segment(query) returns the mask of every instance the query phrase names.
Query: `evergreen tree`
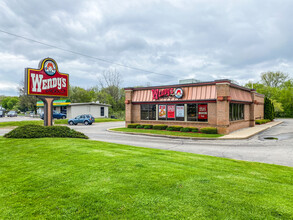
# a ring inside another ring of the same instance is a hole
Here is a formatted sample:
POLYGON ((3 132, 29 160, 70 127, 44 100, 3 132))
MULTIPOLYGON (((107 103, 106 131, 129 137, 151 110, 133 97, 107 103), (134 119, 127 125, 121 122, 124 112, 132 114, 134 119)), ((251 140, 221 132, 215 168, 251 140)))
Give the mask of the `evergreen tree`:
POLYGON ((273 120, 275 117, 274 106, 272 102, 269 98, 265 97, 264 102, 264 119, 266 119, 273 120))

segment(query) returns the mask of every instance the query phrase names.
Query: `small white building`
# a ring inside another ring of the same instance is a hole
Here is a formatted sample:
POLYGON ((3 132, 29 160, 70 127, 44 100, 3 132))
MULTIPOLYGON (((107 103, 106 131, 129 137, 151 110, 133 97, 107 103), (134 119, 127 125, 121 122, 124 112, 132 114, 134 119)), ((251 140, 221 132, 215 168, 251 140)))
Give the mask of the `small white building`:
MULTIPOLYGON (((111 106, 111 105, 99 103, 100 102, 80 103, 73 103, 68 99, 66 100, 54 100, 53 103, 53 110, 66 114, 68 119, 73 118, 79 115, 84 114, 90 114, 95 118, 108 118, 109 107, 111 106)), ((41 114, 44 112, 44 104, 42 101, 38 101, 37 104, 38 109, 38 113, 41 114)))
POLYGON ((79 115, 84 114, 90 114, 95 118, 108 118, 109 107, 112 105, 97 103, 91 102, 93 103, 72 103, 67 106, 67 117, 68 119, 73 118, 79 115))

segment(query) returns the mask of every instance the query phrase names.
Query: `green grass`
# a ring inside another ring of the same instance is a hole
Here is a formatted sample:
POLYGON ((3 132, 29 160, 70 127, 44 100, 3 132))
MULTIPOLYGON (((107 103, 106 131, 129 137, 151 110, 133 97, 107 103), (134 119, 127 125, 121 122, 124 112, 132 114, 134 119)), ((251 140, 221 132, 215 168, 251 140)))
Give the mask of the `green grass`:
MULTIPOLYGON (((37 120, 39 121, 33 120, 29 121, 18 121, 4 122, 0 122, 0 128, 2 127, 6 127, 19 126, 31 124, 36 125, 43 125, 44 123, 44 121, 42 120, 37 120)), ((107 122, 111 122, 122 121, 124 120, 115 119, 105 118, 97 118, 96 120, 95 118, 95 123, 107 122)), ((68 119, 55 119, 54 122, 54 124, 68 124, 68 119)))
POLYGON ((218 134, 208 134, 198 133, 180 132, 172 131, 160 130, 144 129, 126 128, 115 128, 109 130, 117 131, 128 132, 141 133, 154 134, 163 135, 167 135, 183 137, 194 137, 211 138, 217 138, 222 136, 224 135, 218 134))
POLYGON ((0 219, 188 219, 293 219, 292 197, 293 193, 293 169, 289 167, 233 160, 180 152, 149 149, 88 140, 47 138, 43 139, 10 139, 0 138, 0 219))
POLYGON ((32 120, 30 121, 14 121, 4 122, 0 122, 0 128, 3 127, 10 127, 19 126, 31 124, 36 125, 42 125, 44 124, 43 120, 32 120))

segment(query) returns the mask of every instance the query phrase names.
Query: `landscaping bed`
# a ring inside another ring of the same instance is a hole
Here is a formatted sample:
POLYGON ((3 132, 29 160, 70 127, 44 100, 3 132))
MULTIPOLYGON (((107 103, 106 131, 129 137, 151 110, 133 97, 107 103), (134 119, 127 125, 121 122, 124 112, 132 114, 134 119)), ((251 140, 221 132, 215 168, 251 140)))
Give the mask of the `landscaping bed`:
POLYGON ((217 128, 211 127, 207 127, 199 129, 195 127, 170 126, 163 124, 152 125, 146 124, 140 124, 134 123, 132 124, 128 124, 128 128, 118 128, 110 129, 110 130, 123 132, 140 133, 153 134, 170 136, 191 137, 211 138, 215 138, 223 136, 224 135, 218 134, 217 133, 217 128))
POLYGON ((258 125, 267 123, 273 121, 269 119, 257 119, 256 121, 255 119, 255 124, 258 125))

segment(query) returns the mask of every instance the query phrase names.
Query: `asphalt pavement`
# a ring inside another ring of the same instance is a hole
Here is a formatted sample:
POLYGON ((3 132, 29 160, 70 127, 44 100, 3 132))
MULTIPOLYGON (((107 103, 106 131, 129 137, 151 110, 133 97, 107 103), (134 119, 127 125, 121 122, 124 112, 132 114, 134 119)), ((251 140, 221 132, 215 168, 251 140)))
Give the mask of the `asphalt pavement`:
POLYGON ((131 145, 141 147, 178 151, 200 154, 234 159, 267 163, 289 166, 293 167, 293 119, 282 119, 283 123, 271 128, 248 139, 240 140, 205 140, 183 139, 137 135, 109 132, 106 129, 117 127, 124 127, 124 122, 97 123, 93 125, 89 126, 80 125, 71 127, 88 135, 90 139, 108 142, 131 145), (266 138, 279 138, 277 139, 264 139, 266 138))

